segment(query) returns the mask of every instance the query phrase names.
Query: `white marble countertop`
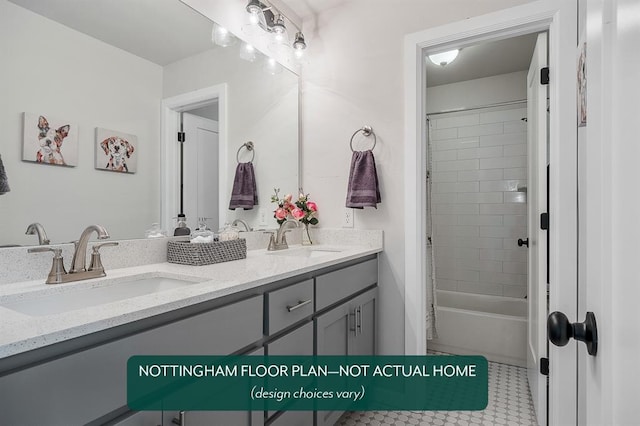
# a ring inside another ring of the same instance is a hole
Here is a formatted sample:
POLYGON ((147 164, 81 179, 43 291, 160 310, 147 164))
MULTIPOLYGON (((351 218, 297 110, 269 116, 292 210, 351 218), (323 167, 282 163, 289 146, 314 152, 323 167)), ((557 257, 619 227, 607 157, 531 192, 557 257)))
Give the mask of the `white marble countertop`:
MULTIPOLYGON (((103 330, 252 288, 338 264, 382 251, 381 237, 379 243, 343 246, 313 245, 313 249, 326 250, 334 249, 340 251, 324 253, 320 256, 311 258, 276 254, 262 250, 249 250, 246 259, 198 267, 166 263, 158 263, 107 271, 107 277, 57 285, 45 285, 43 280, 20 282, 0 286, 0 358, 6 357, 103 330), (141 276, 162 276, 196 281, 187 286, 139 296, 51 315, 31 316, 10 309, 1 305, 20 300, 38 298, 61 292, 71 292, 92 287, 99 287, 118 280, 125 281, 132 276, 141 276)), ((298 250, 301 246, 291 246, 289 250, 298 250)))

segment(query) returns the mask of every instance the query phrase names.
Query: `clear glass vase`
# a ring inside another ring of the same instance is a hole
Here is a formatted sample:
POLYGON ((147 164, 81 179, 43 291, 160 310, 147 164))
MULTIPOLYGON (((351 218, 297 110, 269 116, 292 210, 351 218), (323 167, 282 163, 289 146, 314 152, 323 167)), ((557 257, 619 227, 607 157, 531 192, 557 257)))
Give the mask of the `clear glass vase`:
POLYGON ((304 224, 303 223, 304 227, 302 231, 302 245, 312 245, 313 243, 310 226, 309 224, 304 224))

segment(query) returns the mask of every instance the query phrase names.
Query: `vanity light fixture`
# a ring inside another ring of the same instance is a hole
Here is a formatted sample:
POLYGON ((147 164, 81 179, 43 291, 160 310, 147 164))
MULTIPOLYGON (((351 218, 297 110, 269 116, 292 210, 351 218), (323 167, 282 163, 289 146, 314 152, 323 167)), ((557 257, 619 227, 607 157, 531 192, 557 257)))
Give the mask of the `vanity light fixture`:
POLYGON ((429 60, 436 65, 439 65, 443 67, 449 64, 454 61, 457 57, 459 53, 460 49, 456 49, 450 51, 438 53, 436 54, 428 55, 429 60))
POLYGON ((295 40, 293 44, 294 52, 295 55, 298 59, 302 57, 307 46, 305 42, 303 33, 301 32, 297 32, 295 36, 295 40))
POLYGON ((246 11, 250 14, 249 21, 252 25, 256 25, 263 21, 264 23, 264 14, 262 5, 259 1, 255 0, 250 0, 248 5, 246 7, 246 11))
POLYGON ((293 47, 296 58, 300 58, 306 46, 303 34, 298 26, 272 5, 268 5, 265 0, 249 0, 245 9, 249 16, 249 25, 242 28, 245 33, 251 33, 255 34, 255 29, 260 28, 273 37, 269 45, 270 50, 278 54, 285 54, 291 51, 291 47, 293 47), (297 29, 293 44, 291 44, 288 34, 286 25, 286 21, 297 29))
POLYGON ((277 14, 275 17, 273 26, 272 27, 272 31, 274 35, 275 40, 279 42, 284 41, 287 37, 287 31, 285 26, 284 19, 283 15, 277 14))

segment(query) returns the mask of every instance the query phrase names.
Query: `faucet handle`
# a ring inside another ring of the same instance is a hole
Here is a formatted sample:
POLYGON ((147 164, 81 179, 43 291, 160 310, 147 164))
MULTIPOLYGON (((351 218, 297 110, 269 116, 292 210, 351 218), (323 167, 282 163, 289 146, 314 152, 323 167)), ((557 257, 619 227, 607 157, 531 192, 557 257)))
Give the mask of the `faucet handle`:
POLYGON ((107 246, 117 246, 120 244, 117 242, 106 242, 108 243, 104 243, 93 245, 92 248, 92 253, 99 253, 99 249, 102 247, 107 246))
POLYGON ((61 256, 62 250, 61 248, 41 247, 33 247, 35 248, 30 248, 28 249, 28 253, 38 253, 50 251, 54 253, 54 258, 62 257, 61 256))
POLYGON ((57 258, 61 258, 62 249, 57 247, 55 248, 39 246, 39 247, 28 248, 28 253, 38 253, 47 252, 49 251, 54 253, 54 259, 57 258))
POLYGON ((28 253, 39 253, 46 252, 50 251, 54 253, 52 267, 48 275, 46 282, 48 284, 58 284, 63 282, 63 276, 67 274, 64 265, 61 248, 41 247, 36 247, 28 249, 28 253))
POLYGON ((268 251, 272 251, 276 250, 276 246, 275 235, 276 235, 275 231, 263 231, 264 234, 266 234, 270 235, 270 237, 267 249, 268 251))
POLYGON ((91 262, 88 271, 99 271, 104 274, 104 268, 102 264, 99 249, 105 246, 117 246, 120 244, 117 242, 109 242, 93 245, 92 247, 91 262))

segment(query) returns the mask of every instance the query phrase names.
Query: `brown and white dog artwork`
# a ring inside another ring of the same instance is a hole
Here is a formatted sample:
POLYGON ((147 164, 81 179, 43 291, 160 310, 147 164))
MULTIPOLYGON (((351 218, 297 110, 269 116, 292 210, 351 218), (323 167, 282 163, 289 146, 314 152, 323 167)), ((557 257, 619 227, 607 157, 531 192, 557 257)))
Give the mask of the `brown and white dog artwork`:
POLYGON ((96 128, 95 163, 95 169, 131 174, 136 173, 137 169, 138 145, 137 136, 117 131, 110 130, 102 128, 96 128))
POLYGON ((135 147, 127 140, 117 136, 112 136, 100 142, 100 146, 103 150, 108 159, 107 163, 105 167, 108 170, 123 172, 129 172, 127 161, 135 151, 135 147))
POLYGON ((45 163, 61 165, 66 165, 61 149, 62 148, 63 140, 68 136, 70 128, 68 124, 60 127, 57 129, 51 129, 48 121, 44 116, 40 116, 38 120, 38 128, 40 131, 38 137, 40 148, 36 154, 36 161, 40 163, 45 163))
POLYGON ((43 164, 63 166, 76 166, 78 163, 78 128, 76 124, 72 124, 67 120, 58 119, 47 114, 34 114, 24 112, 23 160, 43 164))

